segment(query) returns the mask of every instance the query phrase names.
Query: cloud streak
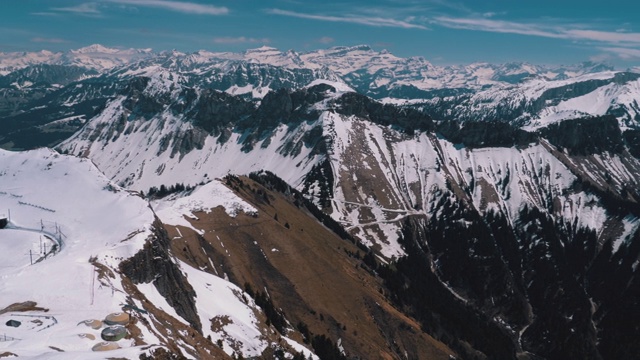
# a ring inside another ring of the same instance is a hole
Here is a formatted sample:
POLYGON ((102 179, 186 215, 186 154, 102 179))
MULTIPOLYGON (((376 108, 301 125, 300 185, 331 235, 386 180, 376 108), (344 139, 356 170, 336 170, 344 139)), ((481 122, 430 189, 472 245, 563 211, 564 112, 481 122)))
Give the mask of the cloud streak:
POLYGON ((605 52, 610 53, 615 55, 621 59, 629 61, 634 60, 640 60, 640 49, 636 49, 619 47, 602 47, 599 49, 605 52))
POLYGON ((332 22, 350 23, 376 27, 389 27, 411 29, 420 29, 425 30, 428 28, 423 25, 412 23, 408 21, 377 17, 351 15, 341 16, 320 15, 312 14, 302 13, 279 9, 267 9, 265 13, 276 15, 300 18, 314 20, 332 22))
POLYGON ((49 38, 39 37, 35 37, 30 39, 31 42, 40 43, 46 43, 55 44, 66 43, 69 41, 59 38, 49 38))
POLYGON ((218 44, 250 44, 261 43, 265 44, 270 43, 270 39, 266 38, 254 38, 241 36, 239 37, 217 37, 213 38, 213 43, 218 44))
POLYGON ((490 19, 488 18, 459 18, 443 16, 432 18, 432 23, 448 28, 478 31, 515 34, 560 39, 580 41, 589 41, 613 44, 617 44, 621 46, 640 46, 640 33, 628 33, 622 32, 590 30, 581 24, 557 25, 529 23, 518 23, 510 21, 490 19))
POLYGON ((525 35, 546 37, 553 38, 563 38, 562 34, 552 29, 546 29, 540 25, 534 24, 519 23, 500 20, 495 20, 487 18, 458 18, 443 16, 433 18, 432 22, 438 25, 449 28, 500 33, 507 33, 525 35))
MULTIPOLYGON (((74 6, 66 7, 52 8, 52 10, 63 12, 71 13, 79 15, 90 16, 98 16, 102 14, 98 8, 98 4, 94 2, 90 2, 88 3, 84 3, 74 6)), ((42 14, 44 13, 39 13, 42 14)))
POLYGON ((57 16, 61 15, 59 13, 51 12, 33 12, 29 14, 31 15, 38 16, 57 16))
POLYGON ((107 0, 112 3, 113 3, 144 7, 150 7, 191 14, 206 15, 215 15, 213 16, 226 15, 229 13, 229 9, 225 7, 221 6, 208 5, 189 2, 162 0, 107 0))

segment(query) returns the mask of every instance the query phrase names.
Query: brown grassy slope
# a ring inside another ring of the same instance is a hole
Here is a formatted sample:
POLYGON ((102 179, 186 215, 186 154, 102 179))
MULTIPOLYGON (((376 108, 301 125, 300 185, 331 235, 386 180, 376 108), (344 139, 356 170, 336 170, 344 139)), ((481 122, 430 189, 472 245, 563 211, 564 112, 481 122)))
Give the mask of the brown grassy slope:
POLYGON ((209 213, 197 213, 198 220, 190 220, 194 227, 206 231, 202 237, 188 228, 180 227, 181 239, 175 226, 165 225, 172 239, 172 250, 175 255, 192 265, 222 276, 228 275, 231 281, 241 286, 248 282, 257 291, 267 291, 275 305, 283 310, 293 326, 301 322, 307 324, 312 334, 327 334, 334 342, 340 339, 349 357, 358 357, 364 359, 404 359, 406 353, 410 359, 449 359, 450 349, 421 331, 417 323, 394 308, 379 291, 384 291, 381 281, 362 266, 361 260, 347 254, 357 254, 358 248, 349 242, 342 240, 305 212, 295 206, 280 194, 272 192, 249 179, 242 177, 243 186, 236 192, 259 210, 257 217, 241 214, 234 218, 229 217, 220 207, 209 213), (267 193, 270 201, 264 201, 264 196, 258 195, 258 188, 267 193))

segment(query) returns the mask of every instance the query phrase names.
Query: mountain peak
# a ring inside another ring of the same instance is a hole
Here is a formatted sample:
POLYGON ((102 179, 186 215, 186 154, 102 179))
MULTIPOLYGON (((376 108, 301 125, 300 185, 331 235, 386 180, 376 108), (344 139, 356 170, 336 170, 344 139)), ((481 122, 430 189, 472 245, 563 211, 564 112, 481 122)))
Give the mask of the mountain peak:
POLYGON ((294 50, 289 50, 285 52, 281 52, 279 49, 267 46, 263 46, 256 49, 249 49, 244 52, 244 57, 246 61, 290 68, 299 68, 303 66, 303 63, 298 54, 294 50))
POLYGON ((276 48, 264 45, 258 48, 250 49, 248 49, 244 52, 246 53, 255 53, 272 52, 276 52, 280 53, 280 51, 276 48))
POLYGON ((109 48, 99 44, 94 44, 74 50, 69 51, 77 54, 100 53, 116 53, 121 50, 119 50, 114 48, 109 48))
POLYGON ((363 51, 370 52, 374 50, 368 45, 361 44, 363 45, 349 46, 337 46, 329 48, 328 50, 334 52, 346 53, 359 51, 363 51))

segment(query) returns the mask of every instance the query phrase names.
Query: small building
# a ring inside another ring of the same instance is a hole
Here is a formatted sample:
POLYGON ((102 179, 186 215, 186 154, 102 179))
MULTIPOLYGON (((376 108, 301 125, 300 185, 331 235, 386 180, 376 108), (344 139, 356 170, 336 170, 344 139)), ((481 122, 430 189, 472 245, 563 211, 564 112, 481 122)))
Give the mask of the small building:
POLYGON ((95 330, 99 329, 103 326, 103 322, 100 320, 90 319, 92 320, 88 320, 82 321, 77 325, 83 324, 95 330))
POLYGON ((101 338, 106 341, 112 341, 110 342, 118 341, 124 338, 128 333, 125 327, 120 325, 114 325, 116 326, 111 326, 104 329, 101 333, 101 338))
POLYGON ((8 321, 7 320, 6 325, 12 327, 16 327, 16 328, 20 326, 22 322, 15 320, 12 319, 8 321))
POLYGON ((0 217, 0 229, 4 229, 8 224, 8 219, 5 217, 0 217))
POLYGON ((107 315, 104 320, 105 325, 126 325, 130 322, 130 317, 128 313, 114 313, 107 315))
POLYGON ((96 352, 101 351, 108 351, 120 349, 120 347, 117 343, 107 342, 100 342, 92 347, 92 351, 96 352))

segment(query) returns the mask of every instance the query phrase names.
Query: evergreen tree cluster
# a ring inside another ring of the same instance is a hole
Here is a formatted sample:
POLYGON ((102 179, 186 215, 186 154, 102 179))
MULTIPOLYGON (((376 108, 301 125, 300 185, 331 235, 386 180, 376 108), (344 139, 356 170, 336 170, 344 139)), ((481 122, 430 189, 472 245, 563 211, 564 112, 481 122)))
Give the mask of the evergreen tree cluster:
POLYGON ((403 131, 409 135, 413 135, 417 131, 430 131, 434 129, 434 123, 431 117, 424 112, 409 108, 403 108, 389 104, 382 104, 364 95, 353 92, 345 94, 336 100, 336 111, 344 115, 349 116, 353 115, 358 117, 368 119, 373 122, 385 126, 392 126, 403 131))
POLYGON ((308 326, 302 321, 297 324, 298 331, 303 335, 304 343, 311 344, 317 356, 322 360, 345 360, 347 359, 329 337, 325 335, 315 335, 310 332, 308 326))
POLYGON ((506 122, 500 121, 474 121, 466 122, 462 127, 458 121, 451 120, 440 123, 437 128, 437 131, 448 140, 457 144, 462 144, 466 147, 471 148, 500 147, 524 146, 537 141, 536 135, 515 127, 506 122))
POLYGON ((631 154, 637 158, 640 158, 640 129, 630 129, 623 132, 623 136, 631 154))
POLYGON ((331 339, 324 335, 317 335, 312 338, 311 343, 315 353, 322 360, 347 360, 347 357, 343 355, 337 346, 333 342, 331 339))
POLYGON ((623 136, 616 117, 609 115, 586 118, 566 120, 553 124, 539 131, 540 135, 547 139, 555 146, 561 149, 566 150, 573 155, 589 155, 606 151, 612 153, 619 153, 623 151, 624 147, 624 143, 623 136))
POLYGON ((276 308, 271 299, 267 294, 260 291, 255 292, 249 283, 245 283, 245 291, 254 299, 256 303, 264 312, 267 318, 267 325, 273 325, 279 333, 284 335, 286 334, 287 322, 283 312, 277 308, 276 308))
POLYGON ((154 186, 150 188, 146 194, 147 198, 154 199, 159 199, 167 196, 171 194, 185 191, 189 191, 194 189, 194 187, 189 185, 186 186, 182 183, 177 183, 168 187, 166 185, 162 184, 159 188, 154 186))
POLYGON ((320 207, 324 209, 327 209, 331 207, 331 200, 333 196, 333 183, 334 175, 331 166, 330 161, 327 159, 319 164, 313 166, 311 170, 305 178, 303 192, 308 194, 311 190, 311 186, 317 185, 319 188, 319 193, 312 195, 317 196, 320 207))
POLYGON ((399 306, 419 320, 423 330, 448 345, 465 359, 480 359, 484 356, 493 359, 515 359, 516 346, 510 334, 473 306, 458 299, 451 292, 430 269, 429 255, 421 248, 421 234, 425 234, 425 228, 409 219, 404 226, 401 241, 408 255, 399 259, 396 263, 378 266, 377 272, 383 278, 392 300, 399 306), (469 349, 465 342, 471 344, 473 348, 481 351, 485 355, 480 355, 469 349))

